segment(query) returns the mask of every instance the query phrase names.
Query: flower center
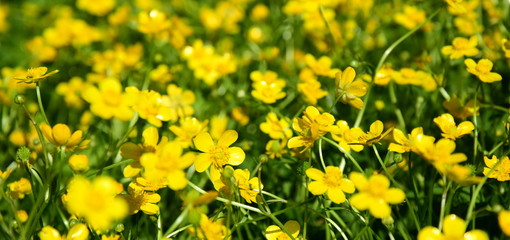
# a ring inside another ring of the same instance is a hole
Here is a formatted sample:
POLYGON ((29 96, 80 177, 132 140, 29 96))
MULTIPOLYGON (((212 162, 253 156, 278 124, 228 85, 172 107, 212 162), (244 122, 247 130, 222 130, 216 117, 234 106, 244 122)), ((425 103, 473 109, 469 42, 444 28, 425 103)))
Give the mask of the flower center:
POLYGON ((219 169, 220 168, 221 168, 228 163, 229 158, 228 149, 225 147, 221 147, 217 146, 211 148, 210 152, 212 159, 213 166, 219 169))
POLYGON ((342 178, 342 176, 341 172, 337 171, 339 172, 334 171, 336 172, 328 172, 323 176, 323 180, 324 184, 328 186, 328 188, 336 188, 340 187, 342 178))

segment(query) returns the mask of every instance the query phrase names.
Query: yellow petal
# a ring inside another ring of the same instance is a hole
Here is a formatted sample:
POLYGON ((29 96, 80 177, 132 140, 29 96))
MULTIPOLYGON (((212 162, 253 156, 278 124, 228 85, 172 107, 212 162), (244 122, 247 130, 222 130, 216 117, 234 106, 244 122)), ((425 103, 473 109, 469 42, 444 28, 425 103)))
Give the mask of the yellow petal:
POLYGON ((269 240, 277 240, 283 232, 282 231, 278 226, 274 225, 270 225, 270 226, 266 228, 265 233, 265 237, 269 240))
POLYGON ((71 132, 68 126, 64 124, 58 124, 54 126, 52 130, 53 137, 55 141, 55 144, 61 146, 66 144, 71 136, 71 132))
POLYGON ((140 208, 145 214, 150 215, 154 215, 158 213, 159 212, 159 208, 158 205, 149 203, 144 203, 140 208))
POLYGON ((439 229, 431 226, 428 226, 424 228, 420 230, 420 231, 417 238, 419 240, 442 240, 444 239, 443 235, 439 229))
POLYGON ((362 192, 354 195, 349 199, 349 203, 355 208, 361 211, 368 209, 370 205, 371 205, 373 201, 373 197, 366 193, 362 192))
POLYGON ((194 164, 194 166, 197 172, 203 172, 207 169, 208 169, 212 162, 211 159, 210 154, 206 153, 200 153, 196 158, 194 164))
POLYGON ((217 146, 222 146, 227 147, 234 143, 237 139, 238 138, 238 134, 236 131, 232 130, 228 130, 223 133, 218 141, 217 146))
POLYGON ((349 179, 353 182, 355 186, 358 191, 363 191, 367 189, 368 187, 368 179, 362 174, 358 172, 351 172, 349 175, 349 179))
POLYGON ((201 132, 203 133, 198 134, 193 140, 195 147, 199 150, 203 152, 209 152, 209 151, 214 145, 214 143, 209 133, 205 132, 201 132))
POLYGON ((464 62, 467 68, 470 69, 475 69, 477 65, 477 64, 473 59, 467 58, 469 59, 465 59, 464 62))
POLYGON ((335 188, 333 189, 329 189, 327 192, 328 198, 333 202, 338 204, 342 203, 346 201, 346 197, 344 193, 339 188, 335 188))
POLYGON ((306 171, 306 175, 310 178, 314 180, 321 180, 323 178, 324 174, 323 172, 315 168, 308 168, 306 171))
POLYGON ((78 130, 74 132, 69 139, 66 145, 68 146, 66 147, 71 147, 71 148, 77 145, 81 142, 83 133, 81 130, 78 130))
POLYGON ((41 240, 61 240, 61 236, 59 232, 54 228, 50 226, 44 226, 39 233, 39 236, 41 240))
POLYGON ((284 226, 291 234, 295 238, 299 235, 300 229, 300 225, 297 221, 293 220, 288 220, 284 225, 284 226))
POLYGON ((124 177, 129 178, 134 177, 138 175, 142 169, 141 167, 139 168, 134 167, 131 165, 129 165, 124 168, 123 173, 124 177))
POLYGON ((154 127, 150 127, 146 129, 145 129, 142 134, 143 138, 143 145, 146 146, 157 146, 159 138, 159 134, 157 129, 154 127))
POLYGON ((351 94, 355 96, 360 97, 365 95, 367 91, 368 84, 360 80, 357 80, 351 84, 348 90, 347 90, 349 94, 351 94))
POLYGON ((465 122, 460 123, 457 128, 457 135, 460 136, 471 133, 474 129, 474 126, 472 122, 468 121, 463 121, 465 122))
POLYGON ((341 180, 341 184, 340 186, 342 191, 346 193, 353 193, 355 190, 354 184, 351 180, 347 179, 343 179, 341 180))
POLYGON ((476 229, 471 231, 470 231, 464 234, 464 239, 467 240, 489 240, 489 237, 487 233, 481 230, 476 229))
POLYGON ((167 175, 167 183, 169 188, 173 190, 180 190, 186 187, 188 183, 188 179, 186 177, 184 172, 182 171, 173 171, 167 175))
POLYGON ((239 147, 230 147, 232 148, 228 148, 229 155, 229 159, 228 164, 235 166, 239 165, 243 162, 245 158, 245 154, 243 150, 239 147))
POLYGON ((120 150, 121 154, 122 157, 128 159, 133 159, 138 160, 142 154, 143 152, 143 150, 136 144, 129 142, 122 145, 120 150))
POLYGON ((347 67, 342 73, 341 75, 340 84, 341 86, 345 86, 352 82, 354 79, 356 75, 356 74, 355 70, 351 67, 347 67))
POLYGON ((381 218, 379 219, 390 217, 391 215, 391 209, 389 205, 384 201, 381 199, 377 200, 379 201, 375 201, 369 206, 369 210, 372 215, 376 218, 381 218))
POLYGON ((499 212, 498 216, 498 220, 500 228, 501 228, 505 235, 510 236, 510 211, 508 210, 503 210, 499 212))
POLYGON ((380 120, 376 120, 375 122, 370 125, 370 133, 371 133, 375 136, 379 136, 383 132, 383 128, 384 128, 383 124, 380 120))
POLYGON ((160 201, 161 200, 161 196, 159 194, 152 192, 146 192, 146 201, 150 203, 156 203, 160 201))
POLYGON ((46 139, 50 142, 54 143, 55 141, 52 134, 52 130, 50 126, 45 123, 42 123, 40 127, 41 131, 46 139))
POLYGON ((401 189, 395 188, 391 188, 387 190, 384 195, 384 200, 389 203, 392 204, 397 204, 402 203, 405 199, 405 194, 401 189))
POLYGON ((288 148, 297 148, 303 146, 305 146, 307 143, 306 138, 302 136, 297 136, 299 137, 294 137, 290 139, 289 140, 287 146, 288 144, 288 148))
POLYGON ((321 195, 325 193, 328 190, 326 185, 321 181, 314 181, 308 184, 308 190, 314 195, 321 195))
POLYGON ((77 223, 79 224, 75 224, 69 231, 66 237, 66 239, 79 240, 83 240, 87 239, 89 235, 89 231, 86 225, 82 223, 77 223))
POLYGON ((484 74, 483 74, 479 76, 480 80, 484 82, 491 83, 491 82, 500 81, 502 80, 502 76, 500 74, 492 72, 484 74))
POLYGON ((455 237, 460 238, 463 236, 466 228, 465 221, 457 216, 453 214, 451 214, 444 218, 443 232, 446 237, 451 237, 451 238, 455 237))
POLYGON ((359 110, 360 109, 364 106, 364 105, 363 101, 359 98, 355 98, 353 99, 348 102, 349 104, 350 105, 355 108, 359 110))

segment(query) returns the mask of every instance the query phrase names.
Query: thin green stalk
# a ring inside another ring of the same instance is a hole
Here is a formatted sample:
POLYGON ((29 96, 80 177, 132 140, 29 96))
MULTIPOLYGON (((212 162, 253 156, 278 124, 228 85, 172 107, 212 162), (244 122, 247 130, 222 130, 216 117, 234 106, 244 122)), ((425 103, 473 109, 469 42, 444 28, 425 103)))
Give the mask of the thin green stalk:
POLYGON ((442 196, 441 199, 439 223, 438 229, 442 230, 443 224, 443 220, 445 215, 445 211, 446 201, 448 194, 448 192, 452 184, 453 183, 445 178, 447 177, 443 177, 443 182, 447 183, 446 184, 446 186, 443 190, 442 196))
POLYGON ((389 88, 390 98, 392 103, 394 107, 395 114, 401 127, 401 129, 405 131, 406 129, 406 124, 400 108, 397 107, 398 102, 397 101, 397 97, 396 97, 394 84, 393 82, 389 84, 389 88))
POLYGON ((319 149, 319 156, 321 164, 324 170, 326 169, 326 166, 323 158, 322 147, 322 139, 319 139, 318 143, 319 149))
POLYGON ((393 50, 401 43, 408 38, 422 27, 438 14, 442 8, 438 9, 428 17, 425 21, 408 32, 397 40, 391 45, 386 49, 378 63, 373 73, 372 79, 373 79, 371 83, 370 83, 366 93, 364 101, 365 103, 364 105, 358 114, 355 122, 354 127, 359 127, 365 111, 366 109, 367 103, 369 99, 372 86, 373 86, 375 77, 377 73, 383 65, 386 60, 393 50))
POLYGON ((192 205, 187 205, 186 207, 180 214, 172 224, 163 235, 166 236, 167 236, 171 235, 174 231, 179 225, 180 224, 184 221, 187 216, 189 210, 191 206, 192 205))
POLYGON ((323 6, 319 6, 320 13, 321 17, 325 23, 326 26, 328 30, 328 32, 332 42, 332 48, 335 49, 336 49, 336 41, 332 31, 331 28, 329 21, 326 18, 323 8, 323 6))
POLYGON ((321 139, 322 139, 336 147, 346 156, 351 160, 351 161, 356 167, 360 172, 364 172, 360 165, 358 163, 352 156, 349 152, 345 151, 342 147, 332 140, 329 139, 324 137, 321 137, 321 139))
POLYGON ((44 157, 45 169, 48 169, 50 165, 50 162, 48 158, 48 154, 47 150, 46 143, 45 139, 37 123, 28 110, 25 104, 21 104, 26 113, 29 118, 30 121, 34 127, 36 131, 40 142, 42 147, 44 157))
POLYGON ((41 96, 39 82, 38 80, 36 83, 36 91, 38 103, 40 113, 41 113, 45 122, 49 125, 49 122, 46 116, 45 111, 43 107, 41 96))

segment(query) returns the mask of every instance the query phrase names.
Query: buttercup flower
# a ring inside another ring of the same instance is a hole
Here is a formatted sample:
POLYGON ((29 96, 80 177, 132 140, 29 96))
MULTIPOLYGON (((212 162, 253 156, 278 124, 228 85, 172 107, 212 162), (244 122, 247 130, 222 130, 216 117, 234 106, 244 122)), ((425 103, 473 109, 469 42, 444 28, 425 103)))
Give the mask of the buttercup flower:
MULTIPOLYGON (((225 169, 229 168, 228 172, 229 171, 233 172, 232 177, 233 175, 233 183, 237 188, 241 197, 245 199, 247 203, 256 202, 256 198, 259 193, 263 187, 262 183, 259 185, 259 177, 254 177, 250 179, 250 172, 246 169, 239 169, 233 170, 233 168, 229 166, 226 166, 225 169)), ((222 191, 222 188, 227 187, 226 182, 222 181, 222 177, 214 182, 214 186, 218 191, 222 191)))
POLYGON ((176 141, 180 142, 182 147, 185 148, 191 146, 193 138, 200 133, 205 131, 205 129, 208 123, 208 120, 201 122, 197 119, 193 117, 188 117, 184 118, 181 118, 179 121, 180 126, 176 125, 169 126, 170 131, 172 131, 176 136, 175 142, 176 141))
POLYGON ((102 232, 111 228, 114 222, 123 219, 128 213, 128 205, 125 200, 115 196, 122 191, 122 185, 118 183, 112 178, 104 176, 95 177, 91 182, 87 179, 78 175, 72 179, 67 188, 67 194, 62 197, 69 213, 79 217, 83 217, 86 221, 94 230, 102 232))
POLYGON ((139 114, 140 118, 145 119, 151 124, 157 127, 162 127, 162 121, 169 121, 172 115, 172 109, 164 105, 162 96, 158 92, 149 90, 145 90, 141 91, 135 87, 128 87, 124 90, 130 95, 137 99, 132 107, 135 111, 139 114))
POLYGON ((384 124, 379 120, 377 120, 370 125, 370 130, 366 133, 361 130, 361 128, 355 127, 357 128, 352 128, 344 133, 344 137, 348 142, 348 144, 353 145, 371 146, 376 143, 377 143, 389 134, 394 128, 387 129, 383 134, 384 124))
POLYGON ((260 124, 259 128, 260 126, 261 131, 267 134, 273 139, 287 139, 291 137, 292 135, 292 130, 291 130, 288 122, 290 121, 290 120, 282 118, 283 119, 278 119, 278 117, 275 113, 271 112, 265 117, 266 121, 260 124))
POLYGON ((357 152, 363 150, 363 145, 359 144, 349 144, 349 142, 347 139, 350 137, 345 138, 347 133, 351 130, 347 122, 348 121, 340 120, 336 122, 336 127, 331 133, 332 136, 334 140, 336 140, 339 144, 346 152, 350 152, 351 149, 357 152))
POLYGON ((55 70, 48 73, 47 74, 48 69, 45 67, 38 67, 36 68, 32 68, 28 69, 26 75, 23 77, 16 77, 14 78, 18 80, 18 83, 25 83, 27 84, 36 83, 43 80, 48 77, 59 72, 59 70, 55 70))
MULTIPOLYGON (((271 225, 267 227, 265 232, 265 236, 267 240, 284 240, 291 239, 286 233, 277 226, 275 225, 271 225)), ((291 234, 294 238, 299 239, 296 237, 298 237, 300 230, 300 225, 297 221, 293 220, 288 220, 284 225, 284 226, 291 234)))
POLYGON ((410 134, 408 134, 408 139, 401 130, 397 129, 393 129, 393 136, 395 143, 390 143, 388 150, 399 153, 409 152, 411 151, 416 152, 418 151, 415 146, 415 142, 429 142, 433 143, 436 138, 429 136, 423 134, 423 127, 419 127, 412 130, 410 134))
POLYGON ((302 118, 295 118, 293 121, 293 128, 301 134, 301 136, 294 137, 288 140, 288 148, 297 148, 302 146, 306 147, 300 152, 303 152, 312 146, 314 142, 327 133, 335 129, 333 124, 335 120, 331 114, 327 113, 320 113, 318 109, 312 106, 308 106, 305 110, 304 114, 302 118))
POLYGON ((487 176, 489 177, 487 178, 495 178, 499 181, 506 181, 510 180, 510 160, 508 156, 505 156, 500 159, 493 155, 491 159, 490 159, 486 156, 484 156, 484 160, 486 167, 484 167, 483 174, 487 176), (490 174, 488 173, 494 168, 495 168, 490 174), (496 165, 499 161, 499 164, 496 168, 496 165))
POLYGON ((493 67, 493 63, 488 59, 482 59, 478 61, 478 63, 471 59, 466 59, 464 62, 467 68, 468 72, 469 72, 476 76, 483 82, 491 83, 496 81, 500 81, 502 80, 502 76, 500 74, 492 72, 491 71, 493 67))
POLYGON ((15 199, 22 199, 27 195, 32 193, 32 188, 31 184, 29 180, 25 178, 21 178, 20 180, 10 183, 7 185, 10 191, 11 196, 15 199))
POLYGON ((352 181, 346 178, 343 178, 343 175, 339 167, 333 166, 327 166, 325 172, 325 173, 319 170, 314 168, 310 168, 306 170, 306 175, 315 181, 308 184, 308 189, 312 194, 317 195, 321 195, 327 193, 328 198, 333 202, 339 204, 345 202, 346 198, 345 193, 353 193, 355 189, 352 181))
POLYGON ((74 154, 76 155, 72 155, 69 159, 68 162, 71 168, 74 172, 81 173, 86 172, 89 168, 89 157, 88 159, 87 155, 81 154, 74 154))
POLYGON ((506 38, 502 40, 501 45, 502 45, 502 49, 504 52, 506 58, 510 58, 510 41, 506 38))
POLYGON ((235 166, 239 165, 245 160, 245 153, 240 147, 228 147, 237 140, 238 136, 237 132, 233 130, 226 130, 221 136, 215 145, 209 133, 205 132, 198 134, 193 140, 195 147, 201 152, 196 159, 194 165, 197 172, 203 172, 211 166, 211 178, 213 181, 219 179, 221 171, 225 165, 229 164, 235 166))
POLYGON ((454 140, 472 132, 474 129, 474 124, 469 121, 465 121, 461 123, 457 126, 455 124, 453 116, 447 113, 445 113, 438 117, 434 118, 434 122, 440 128, 442 132, 442 136, 449 139, 454 140))
POLYGON ((193 92, 188 90, 184 90, 173 84, 167 86, 167 95, 162 97, 162 106, 170 109, 169 116, 169 121, 176 121, 181 118, 192 115, 195 111, 191 105, 195 102, 195 96, 193 92))
POLYGON ((88 239, 89 235, 89 231, 87 226, 85 224, 81 223, 76 223, 78 224, 73 225, 66 235, 61 236, 60 232, 54 228, 50 226, 46 226, 42 228, 38 235, 39 236, 41 240, 84 240, 88 239))
POLYGON ((355 108, 360 109, 363 107, 364 103, 360 98, 366 94, 367 90, 368 84, 363 81, 359 79, 355 80, 356 72, 352 67, 348 67, 341 73, 336 73, 335 83, 337 88, 336 93, 337 96, 341 96, 340 101, 344 103, 347 103, 355 108))
POLYGON ((48 124, 43 123, 40 127, 43 134, 47 140, 55 145, 60 147, 64 147, 68 151, 73 151, 76 147, 81 148, 86 147, 88 141, 84 141, 85 144, 82 144, 82 146, 78 146, 82 140, 82 136, 83 134, 81 130, 74 131, 71 135, 71 131, 67 125, 63 124, 57 124, 51 128, 48 124))
POLYGON ((478 41, 477 36, 472 36, 469 40, 465 38, 459 37, 457 37, 453 40, 452 45, 444 46, 441 50, 442 54, 451 56, 450 57, 450 59, 458 59, 464 56, 468 56, 469 57, 477 55, 479 51, 476 47, 478 43, 478 41))
POLYGON ((391 209, 389 204, 397 204, 402 203, 405 199, 405 194, 400 188, 389 188, 390 182, 386 176, 382 175, 373 175, 368 179, 362 174, 358 172, 351 172, 349 178, 354 184, 356 188, 359 192, 352 196, 349 201, 352 206, 361 211, 369 209, 371 215, 377 218, 386 218, 391 216, 391 209))
POLYGON ((107 78, 100 83, 98 88, 94 86, 90 86, 84 90, 83 95, 82 95, 85 100, 90 103, 90 109, 92 113, 104 119, 116 118, 123 121, 128 121, 133 117, 134 113, 131 107, 136 99, 122 91, 122 86, 117 79, 107 78))
POLYGON ((441 239, 448 239, 471 240, 489 240, 488 235, 484 231, 475 229, 468 232, 465 232, 467 226, 464 220, 453 214, 449 214, 451 215, 446 216, 443 223, 443 231, 431 226, 428 226, 420 230, 418 234, 418 240, 441 239))
POLYGON ((506 236, 510 236, 510 211, 508 210, 501 210, 498 215, 498 219, 499 225, 501 229, 506 236))
POLYGON ((148 215, 153 215, 159 212, 159 208, 157 204, 161 199, 160 195, 156 193, 144 191, 142 187, 135 182, 129 183, 128 190, 129 194, 123 195, 123 196, 127 201, 129 205, 129 212, 131 215, 136 213, 141 210, 148 215))
POLYGON ((168 142, 168 138, 165 136, 161 137, 161 140, 159 140, 159 134, 157 129, 153 127, 149 127, 143 131, 142 136, 142 144, 137 144, 129 142, 126 143, 121 146, 120 153, 122 157, 135 160, 134 162, 124 168, 123 173, 125 177, 133 177, 139 174, 141 170, 142 166, 140 164, 139 160, 142 154, 149 152, 155 152, 157 151, 168 142))
POLYGON ((251 91, 251 95, 256 98, 267 104, 271 104, 276 102, 276 101, 285 97, 286 93, 282 91, 286 84, 285 80, 279 79, 276 73, 271 71, 267 71, 263 73, 255 71, 250 74, 251 81, 253 82, 251 86, 255 89, 251 91))
POLYGON ((200 221, 198 225, 196 230, 193 228, 188 228, 191 235, 198 237, 199 239, 216 240, 223 240, 229 231, 223 224, 223 219, 218 220, 214 222, 214 218, 208 218, 205 214, 201 214, 200 221))

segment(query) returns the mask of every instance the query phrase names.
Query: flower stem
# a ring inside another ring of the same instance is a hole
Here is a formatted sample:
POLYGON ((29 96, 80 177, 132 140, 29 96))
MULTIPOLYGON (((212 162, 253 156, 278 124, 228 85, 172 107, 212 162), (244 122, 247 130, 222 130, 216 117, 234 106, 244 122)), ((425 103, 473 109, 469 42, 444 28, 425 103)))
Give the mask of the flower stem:
POLYGON ((45 113, 45 111, 43 107, 41 96, 39 82, 36 82, 36 91, 38 103, 40 113, 41 113, 45 122, 49 125, 49 122, 45 113))
POLYGON ((345 156, 347 156, 355 166, 360 172, 364 172, 363 168, 359 165, 357 161, 352 157, 352 155, 335 142, 333 140, 323 137, 320 138, 322 139, 338 148, 345 156))

